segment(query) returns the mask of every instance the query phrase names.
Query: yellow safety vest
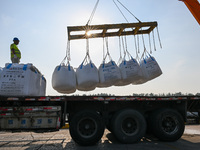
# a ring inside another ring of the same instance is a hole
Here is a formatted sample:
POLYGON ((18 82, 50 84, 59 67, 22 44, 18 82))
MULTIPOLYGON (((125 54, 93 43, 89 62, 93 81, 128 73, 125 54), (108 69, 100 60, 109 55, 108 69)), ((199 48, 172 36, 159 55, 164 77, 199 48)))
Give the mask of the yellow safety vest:
POLYGON ((18 58, 21 58, 21 53, 16 44, 15 45, 14 43, 10 45, 11 54, 11 58, 14 58, 14 55, 11 49, 14 49, 15 53, 18 58))

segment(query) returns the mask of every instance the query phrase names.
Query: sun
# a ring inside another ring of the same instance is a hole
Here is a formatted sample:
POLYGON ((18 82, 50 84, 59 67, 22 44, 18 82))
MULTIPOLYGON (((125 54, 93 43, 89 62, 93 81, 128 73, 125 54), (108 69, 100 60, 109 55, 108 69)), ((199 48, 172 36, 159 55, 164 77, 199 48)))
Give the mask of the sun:
POLYGON ((91 35, 91 31, 89 29, 87 32, 86 30, 86 35, 89 36, 91 35))

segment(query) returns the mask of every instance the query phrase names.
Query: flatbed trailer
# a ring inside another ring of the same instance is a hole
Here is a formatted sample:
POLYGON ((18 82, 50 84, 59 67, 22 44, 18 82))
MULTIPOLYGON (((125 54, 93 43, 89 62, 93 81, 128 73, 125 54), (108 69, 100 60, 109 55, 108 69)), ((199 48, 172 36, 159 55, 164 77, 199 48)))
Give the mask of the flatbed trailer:
POLYGON ((152 97, 148 96, 50 96, 38 97, 0 96, 0 130, 24 130, 61 129, 67 121, 69 124, 70 135, 75 142, 81 145, 92 145, 98 142, 101 138, 106 128, 112 132, 121 143, 134 143, 138 141, 148 132, 152 133, 162 141, 176 141, 181 137, 184 131, 185 123, 187 120, 187 111, 200 112, 200 96, 159 97, 159 96, 152 97))

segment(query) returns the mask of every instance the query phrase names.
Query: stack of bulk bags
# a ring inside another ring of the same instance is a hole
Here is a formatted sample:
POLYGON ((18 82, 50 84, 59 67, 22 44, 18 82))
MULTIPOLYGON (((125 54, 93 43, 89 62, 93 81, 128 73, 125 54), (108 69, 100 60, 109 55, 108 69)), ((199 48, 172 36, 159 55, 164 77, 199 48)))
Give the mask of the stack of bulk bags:
POLYGON ((62 64, 58 66, 57 66, 54 71, 52 77, 52 87, 57 91, 60 93, 64 93, 68 94, 73 93, 76 91, 76 75, 74 70, 72 66, 71 67, 69 63, 68 66, 67 66, 63 64, 62 64))
POLYGON ((13 96, 36 96, 45 95, 46 85, 45 86, 41 86, 41 74, 36 67, 31 64, 18 64, 15 63, 11 64, 6 64, 5 69, 4 67, 1 75, 0 86, 0 95, 13 96))
POLYGON ((100 81, 98 85, 98 87, 109 87, 116 84, 117 83, 121 80, 121 74, 119 68, 113 60, 111 60, 107 63, 106 64, 104 60, 103 63, 100 65, 99 70, 99 77, 100 81))
POLYGON ((134 83, 135 84, 141 84, 153 79, 161 75, 162 73, 162 72, 157 62, 154 57, 153 57, 149 55, 149 57, 145 59, 143 59, 140 63, 140 67, 142 71, 143 75, 143 76, 139 81, 134 83))
POLYGON ((76 72, 77 80, 77 89, 81 91, 87 91, 94 90, 99 82, 99 78, 98 71, 96 67, 91 61, 91 59, 88 64, 87 62, 84 66, 84 60, 83 63, 77 68, 76 72))
POLYGON ((118 86, 122 86, 130 84, 137 81, 141 79, 142 75, 142 72, 138 63, 136 59, 135 61, 135 59, 131 57, 131 59, 127 61, 125 59, 121 62, 119 66, 122 78, 121 81, 114 85, 118 86))

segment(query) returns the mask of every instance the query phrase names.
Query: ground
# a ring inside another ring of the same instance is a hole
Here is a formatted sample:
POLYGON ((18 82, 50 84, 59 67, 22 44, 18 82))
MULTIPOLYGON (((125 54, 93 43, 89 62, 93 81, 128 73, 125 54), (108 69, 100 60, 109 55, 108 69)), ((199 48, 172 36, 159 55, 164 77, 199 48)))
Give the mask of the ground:
POLYGON ((39 133, 33 132, 14 132, 16 133, 8 132, 0 132, 0 150, 56 150, 64 150, 62 149, 69 150, 95 150, 93 149, 102 150, 131 150, 135 149, 150 150, 189 150, 193 149, 196 150, 200 149, 200 125, 187 125, 183 136, 178 141, 174 142, 164 142, 158 141, 155 137, 147 135, 139 142, 135 144, 123 144, 119 143, 113 135, 106 129, 101 141, 96 145, 88 147, 83 147, 76 144, 71 138, 68 129, 63 129, 59 131, 51 132, 43 132, 39 133))

